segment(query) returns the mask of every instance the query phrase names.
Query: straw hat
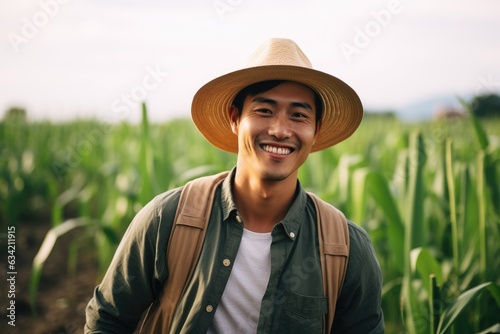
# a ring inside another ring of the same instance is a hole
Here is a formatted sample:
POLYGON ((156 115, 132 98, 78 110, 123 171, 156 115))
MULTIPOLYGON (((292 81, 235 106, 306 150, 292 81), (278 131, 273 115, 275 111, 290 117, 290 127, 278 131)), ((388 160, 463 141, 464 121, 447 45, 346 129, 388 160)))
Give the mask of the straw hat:
POLYGON ((274 80, 285 80, 301 83, 315 90, 323 101, 322 125, 311 151, 318 151, 334 145, 348 138, 356 129, 360 123, 363 116, 363 109, 361 101, 353 89, 341 80, 328 74, 312 69, 311 63, 296 43, 288 39, 271 39, 258 48, 251 57, 246 68, 223 75, 209 82, 199 89, 193 98, 191 111, 193 120, 199 130, 211 144, 225 151, 238 153, 237 136, 232 132, 229 120, 229 110, 235 97, 239 91, 250 85, 261 81, 274 80))

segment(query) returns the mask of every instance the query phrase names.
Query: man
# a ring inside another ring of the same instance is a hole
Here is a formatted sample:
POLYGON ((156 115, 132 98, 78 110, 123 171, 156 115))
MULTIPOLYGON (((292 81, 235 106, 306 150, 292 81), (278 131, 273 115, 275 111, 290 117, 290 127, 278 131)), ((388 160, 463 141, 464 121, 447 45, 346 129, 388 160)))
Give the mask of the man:
MULTIPOLYGON (((259 48, 251 58, 249 67, 216 78, 201 88, 193 98, 192 114, 195 124, 208 141, 220 149, 238 154, 236 166, 216 188, 202 250, 194 272, 179 301, 167 315, 172 321, 166 322, 158 315, 159 309, 172 309, 164 289, 171 276, 167 269, 167 245, 182 189, 175 189, 158 196, 137 215, 126 233, 104 278, 87 307, 86 333, 129 333, 140 327, 145 332, 190 333, 384 333, 384 324, 381 303, 382 276, 368 235, 354 223, 348 221, 349 256, 344 280, 337 300, 331 329, 323 322, 327 312, 326 300, 333 297, 324 295, 317 223, 317 210, 313 200, 301 187, 297 178, 298 170, 310 153, 329 147, 349 137, 359 125, 362 117, 362 105, 356 93, 342 81, 328 74, 314 70, 306 56, 292 40, 272 39, 259 48), (139 321, 149 307, 142 326, 139 321)), ((188 207, 200 203, 186 203, 188 207)))

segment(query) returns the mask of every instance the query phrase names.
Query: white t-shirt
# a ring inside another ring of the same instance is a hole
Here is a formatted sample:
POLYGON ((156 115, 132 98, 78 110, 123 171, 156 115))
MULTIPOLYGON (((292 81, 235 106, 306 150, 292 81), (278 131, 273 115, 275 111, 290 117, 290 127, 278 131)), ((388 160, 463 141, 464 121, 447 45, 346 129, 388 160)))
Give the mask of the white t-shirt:
POLYGON ((218 333, 256 333, 259 317, 260 307, 263 296, 266 290, 270 275, 271 267, 271 259, 270 248, 272 240, 271 232, 267 233, 257 233, 244 229, 239 249, 229 278, 216 312, 214 316, 214 320, 207 333, 211 334, 218 333))

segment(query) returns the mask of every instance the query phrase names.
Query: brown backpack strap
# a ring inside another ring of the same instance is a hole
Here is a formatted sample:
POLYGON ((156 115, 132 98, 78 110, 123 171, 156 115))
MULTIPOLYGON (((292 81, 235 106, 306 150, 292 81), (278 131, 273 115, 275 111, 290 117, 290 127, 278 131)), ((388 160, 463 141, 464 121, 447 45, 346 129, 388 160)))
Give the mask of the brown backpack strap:
POLYGON ((312 193, 308 193, 315 204, 317 215, 318 235, 323 281, 323 287, 324 293, 328 298, 328 310, 327 315, 324 320, 324 325, 325 333, 330 333, 332 326, 336 307, 336 303, 342 289, 348 262, 349 250, 349 234, 347 221, 343 213, 331 205, 325 202, 312 193))
POLYGON ((216 187, 227 177, 228 171, 216 175, 199 178, 188 182, 182 190, 167 248, 167 262, 168 276, 164 284, 161 295, 153 304, 147 314, 140 333, 167 333, 170 328, 175 310, 179 301, 188 285, 197 263, 202 247, 210 215, 216 187))

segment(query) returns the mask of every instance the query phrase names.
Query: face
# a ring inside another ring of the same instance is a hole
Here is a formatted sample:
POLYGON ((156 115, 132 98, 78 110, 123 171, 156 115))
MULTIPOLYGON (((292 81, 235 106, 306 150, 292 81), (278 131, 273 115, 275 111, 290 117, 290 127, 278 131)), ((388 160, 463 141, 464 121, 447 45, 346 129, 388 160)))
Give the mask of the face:
POLYGON ((313 90, 303 85, 292 82, 285 82, 265 92, 252 96, 246 96, 240 115, 236 108, 232 107, 230 111, 232 130, 238 137, 238 173, 244 173, 251 177, 255 177, 270 181, 279 181, 284 180, 291 176, 296 179, 298 169, 304 162, 308 156, 315 141, 317 132, 316 115, 313 90))

